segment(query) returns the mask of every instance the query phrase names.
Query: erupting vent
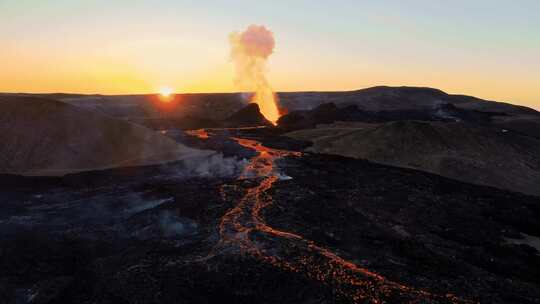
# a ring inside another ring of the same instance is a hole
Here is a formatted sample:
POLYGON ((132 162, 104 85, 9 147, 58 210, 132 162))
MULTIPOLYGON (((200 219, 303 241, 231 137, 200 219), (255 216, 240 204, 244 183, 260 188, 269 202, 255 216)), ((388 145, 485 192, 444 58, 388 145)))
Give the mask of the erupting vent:
POLYGON ((230 35, 231 51, 231 58, 235 64, 236 72, 236 82, 242 90, 246 90, 254 93, 251 101, 259 104, 261 111, 265 118, 275 124, 280 115, 276 103, 276 97, 266 77, 266 61, 273 52, 275 44, 273 33, 263 26, 251 25, 242 33, 235 32, 230 35))

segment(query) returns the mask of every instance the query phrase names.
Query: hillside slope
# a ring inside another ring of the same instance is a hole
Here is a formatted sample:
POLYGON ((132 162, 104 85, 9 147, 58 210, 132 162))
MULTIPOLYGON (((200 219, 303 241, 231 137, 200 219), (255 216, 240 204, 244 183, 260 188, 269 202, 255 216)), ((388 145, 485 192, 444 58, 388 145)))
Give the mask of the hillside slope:
POLYGON ((463 95, 449 94, 437 89, 420 87, 401 87, 377 86, 359 90, 339 92, 299 92, 283 93, 279 94, 281 104, 291 111, 296 110, 309 110, 326 103, 334 103, 340 107, 351 105, 357 105, 361 110, 370 111, 382 111, 432 109, 442 104, 452 104, 459 108, 478 111, 525 115, 527 114, 540 115, 537 111, 523 106, 519 106, 507 103, 485 100, 479 98, 463 95))
POLYGON ((193 149, 180 145, 171 139, 140 126, 108 117, 58 101, 31 97, 1 96, 0 101, 0 142, 0 173, 10 173, 28 175, 62 175, 75 172, 125 166, 146 165, 204 156, 212 152, 193 149))
POLYGON ((316 129, 304 130, 288 133, 288 136, 298 139, 311 141, 315 144, 310 148, 313 152, 332 154, 365 159, 396 166, 413 168, 472 183, 492 186, 540 196, 540 140, 514 132, 462 123, 423 122, 415 121, 398 121, 381 124, 347 124, 324 126, 316 129))

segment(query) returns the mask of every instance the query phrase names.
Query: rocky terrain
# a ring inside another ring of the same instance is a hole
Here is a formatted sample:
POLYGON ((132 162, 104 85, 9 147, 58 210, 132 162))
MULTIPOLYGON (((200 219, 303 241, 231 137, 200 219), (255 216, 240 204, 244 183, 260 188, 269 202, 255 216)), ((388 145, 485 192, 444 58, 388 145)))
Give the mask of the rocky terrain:
MULTIPOLYGON (((183 163, 83 173, 54 178, 1 176, 0 183, 3 204, 0 214, 0 297, 4 303, 205 303, 209 302, 262 303, 346 303, 369 302, 402 303, 537 303, 540 299, 540 257, 538 249, 527 243, 528 238, 540 235, 538 198, 467 184, 417 171, 380 165, 361 160, 331 156, 303 154, 288 150, 265 148, 256 141, 263 132, 237 130, 214 136, 228 137, 230 151, 250 158, 246 168, 224 176, 190 173, 183 163)), ((220 149, 205 138, 191 137, 192 141, 213 149, 220 149)))
MULTIPOLYGON (((178 104, 135 102, 130 112, 144 104, 163 114, 121 115, 121 105, 99 101, 93 114, 87 104, 79 105, 52 102, 57 107, 66 109, 85 127, 72 134, 86 134, 90 128, 84 119, 91 118, 93 128, 109 125, 128 133, 135 129, 192 152, 215 151, 201 159, 188 159, 51 176, 26 176, 19 174, 0 174, 0 303, 462 303, 540 303, 540 196, 535 196, 533 183, 538 167, 538 141, 530 127, 537 115, 534 110, 447 94, 436 90, 387 87, 340 93, 288 93, 281 96, 282 105, 297 103, 276 127, 269 126, 254 105, 224 106, 215 117, 192 116, 194 124, 216 123, 203 129, 185 130, 185 116, 173 114, 178 104), (516 129, 502 129, 497 123, 527 120, 516 129), (501 179, 505 182, 493 186, 478 185, 483 173, 488 185, 501 179), (451 178, 441 176, 451 168, 458 172, 451 178), (460 102, 434 101, 442 98, 457 98, 460 102), (137 121, 158 131, 131 124, 137 121), (521 181, 523 189, 502 190, 518 186, 521 181), (368 108, 380 102, 382 109, 368 108), (414 101, 412 108, 401 104, 414 101)), ((37 124, 44 129, 40 136, 60 133, 47 118, 51 102, 40 100, 45 109, 16 120, 24 111, 2 116, 10 125, 37 124)), ((66 99, 102 98, 98 96, 57 95, 53 98, 66 99)), ((33 137, 22 137, 24 144, 32 143, 33 137)), ((197 113, 207 106, 194 103, 197 113)))

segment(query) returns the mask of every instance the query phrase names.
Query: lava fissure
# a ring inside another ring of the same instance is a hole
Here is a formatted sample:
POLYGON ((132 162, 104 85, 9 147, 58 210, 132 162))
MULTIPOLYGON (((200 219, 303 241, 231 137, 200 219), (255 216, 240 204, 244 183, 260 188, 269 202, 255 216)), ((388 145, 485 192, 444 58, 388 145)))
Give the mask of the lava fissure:
POLYGON ((239 201, 237 205, 230 210, 222 217, 219 229, 220 239, 215 248, 214 254, 231 252, 250 255, 284 270, 302 274, 313 280, 319 281, 334 287, 336 291, 336 296, 353 302, 360 302, 368 299, 375 303, 383 303, 394 300, 406 303, 416 302, 420 298, 431 299, 437 302, 454 303, 463 301, 452 295, 439 296, 415 289, 390 281, 379 275, 345 260, 329 250, 321 247, 299 235, 274 229, 266 224, 261 214, 262 210, 274 202, 269 192, 275 182, 280 179, 280 174, 275 161, 281 157, 290 156, 301 156, 301 153, 289 151, 273 149, 264 146, 255 140, 242 138, 232 138, 244 147, 252 149, 258 153, 246 167, 239 179, 243 180, 254 178, 260 180, 255 186, 248 189, 246 193, 239 201))

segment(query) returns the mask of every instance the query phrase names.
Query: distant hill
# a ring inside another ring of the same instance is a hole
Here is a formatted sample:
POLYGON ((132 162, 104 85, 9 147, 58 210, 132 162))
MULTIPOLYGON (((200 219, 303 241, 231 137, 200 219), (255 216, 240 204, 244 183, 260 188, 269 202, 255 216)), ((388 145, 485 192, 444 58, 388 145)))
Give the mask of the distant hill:
POLYGON ((221 120, 214 120, 206 118, 202 118, 197 116, 187 115, 179 117, 162 117, 150 118, 132 119, 131 121, 145 126, 154 130, 180 129, 185 130, 189 130, 207 128, 227 128, 244 127, 267 126, 274 126, 261 113, 258 105, 254 103, 250 103, 226 118, 221 120))
POLYGON ((326 103, 333 103, 341 107, 349 105, 357 105, 361 110, 370 111, 381 111, 431 109, 441 104, 452 104, 459 108, 473 110, 478 110, 486 112, 492 112, 512 114, 539 114, 536 110, 521 106, 505 103, 485 100, 469 96, 448 94, 438 89, 418 87, 400 87, 378 86, 369 88, 352 91, 338 92, 301 92, 279 93, 280 103, 291 111, 294 110, 309 110, 326 103))
POLYGON ((540 195, 540 119, 540 113, 530 108, 504 103, 484 100, 469 96, 448 94, 438 89, 410 87, 374 87, 366 89, 348 92, 327 92, 287 93, 281 96, 281 101, 292 111, 278 120, 278 127, 284 131, 296 131, 288 134, 293 138, 314 142, 311 151, 367 159, 377 162, 426 171, 472 183, 487 185, 536 195, 540 195))
MULTIPOLYGON (((490 116, 492 124, 540 138, 540 113, 530 108, 499 102, 485 100, 469 96, 448 94, 438 89, 418 87, 398 87, 378 86, 360 90, 341 92, 288 92, 278 93, 279 106, 287 112, 312 110, 324 104, 333 103, 337 108, 342 109, 353 106, 360 111, 371 113, 370 117, 382 118, 386 121, 407 119, 424 120, 434 115, 443 117, 448 110, 455 113, 467 113, 481 117, 490 116)), ((215 127, 217 121, 223 121, 247 105, 241 93, 219 93, 177 94, 165 102, 157 95, 89 95, 56 93, 54 94, 14 94, 21 96, 32 96, 58 100, 110 116, 146 125, 177 125, 186 128, 215 127)))
POLYGON ((0 96, 0 148, 0 173, 10 173, 28 175, 62 175, 75 172, 125 166, 147 165, 205 156, 212 152, 196 150, 179 144, 173 140, 141 126, 112 118, 78 107, 54 100, 34 97, 0 96))
POLYGON ((309 150, 320 153, 334 154, 357 158, 362 158, 381 163, 427 171, 463 181, 517 191, 540 196, 540 140, 529 136, 525 136, 519 133, 486 126, 479 126, 468 123, 398 121, 380 124, 345 123, 329 125, 320 125, 319 128, 296 131, 287 135, 296 139, 309 140, 315 144, 309 150))
POLYGON ((277 124, 287 130, 302 129, 314 127, 318 124, 326 124, 338 121, 383 122, 405 120, 441 121, 467 122, 475 124, 488 124, 494 127, 511 130, 526 135, 540 138, 540 112, 530 108, 507 103, 484 100, 474 97, 462 95, 452 95, 436 89, 413 87, 393 87, 380 86, 355 91, 343 92, 322 92, 284 93, 280 94, 280 103, 289 110, 289 114, 281 117, 277 124))
POLYGON ((102 113, 107 115, 130 120, 145 119, 176 119, 181 118, 205 120, 223 120, 242 108, 246 105, 246 104, 238 93, 202 93, 198 94, 176 94, 165 100, 158 95, 111 95, 72 97, 59 99, 61 101, 102 113))

